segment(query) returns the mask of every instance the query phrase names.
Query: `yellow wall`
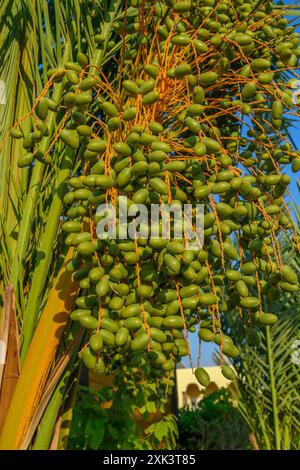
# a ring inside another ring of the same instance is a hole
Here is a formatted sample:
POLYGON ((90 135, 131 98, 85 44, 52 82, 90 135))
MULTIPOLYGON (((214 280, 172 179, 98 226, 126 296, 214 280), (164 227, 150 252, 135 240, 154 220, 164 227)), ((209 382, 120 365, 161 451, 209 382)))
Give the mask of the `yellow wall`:
MULTIPOLYGON (((198 383, 195 376, 190 368, 178 368, 176 372, 177 376, 177 388, 178 404, 178 408, 180 408, 185 404, 191 405, 191 396, 194 396, 196 401, 202 398, 204 394, 205 388, 198 383), (187 403, 184 403, 186 396, 187 403)), ((231 381, 227 380, 221 373, 221 367, 206 367, 205 369, 209 375, 211 380, 211 384, 207 387, 213 391, 213 383, 219 388, 223 387, 227 388, 231 381)))

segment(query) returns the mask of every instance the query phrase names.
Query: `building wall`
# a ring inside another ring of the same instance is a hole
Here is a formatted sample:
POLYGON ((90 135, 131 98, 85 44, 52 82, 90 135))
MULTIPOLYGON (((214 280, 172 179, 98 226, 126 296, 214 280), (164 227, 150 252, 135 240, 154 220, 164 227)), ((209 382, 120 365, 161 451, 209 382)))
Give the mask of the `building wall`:
POLYGON ((186 405, 192 406, 196 404, 206 394, 222 387, 227 388, 231 381, 228 380, 222 375, 220 367, 206 367, 205 369, 209 375, 211 380, 211 384, 206 389, 198 383, 193 373, 192 369, 188 368, 177 368, 176 372, 177 384, 178 408, 180 408, 186 405))

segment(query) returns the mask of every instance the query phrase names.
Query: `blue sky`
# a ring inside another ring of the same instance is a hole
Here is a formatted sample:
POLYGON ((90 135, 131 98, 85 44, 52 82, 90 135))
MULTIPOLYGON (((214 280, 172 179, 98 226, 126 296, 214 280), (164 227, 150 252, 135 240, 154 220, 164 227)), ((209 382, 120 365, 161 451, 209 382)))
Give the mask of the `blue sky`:
MULTIPOLYGON (((201 358, 201 366, 209 366, 214 365, 212 358, 212 353, 218 349, 214 344, 210 343, 202 343, 201 358)), ((300 179, 299 173, 297 174, 293 173, 290 166, 284 169, 284 172, 289 174, 291 178, 290 191, 292 196, 297 203, 300 204, 300 197, 296 181, 300 179)), ((197 360, 198 354, 198 335, 189 333, 189 340, 191 348, 191 354, 194 367, 196 367, 197 360)), ((294 128, 291 128, 291 133, 292 137, 297 149, 300 149, 300 120, 298 119, 294 124, 294 128)), ((189 360, 186 356, 183 361, 185 365, 189 366, 189 360)), ((286 1, 285 4, 295 4, 295 1, 286 1)), ((297 31, 300 32, 300 28, 297 28, 297 31)))

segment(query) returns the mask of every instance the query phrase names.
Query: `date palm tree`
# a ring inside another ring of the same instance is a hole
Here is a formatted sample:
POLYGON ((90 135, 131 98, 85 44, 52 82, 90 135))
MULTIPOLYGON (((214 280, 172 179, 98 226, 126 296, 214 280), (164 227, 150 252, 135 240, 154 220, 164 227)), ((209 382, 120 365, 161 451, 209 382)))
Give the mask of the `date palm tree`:
MULTIPOLYGON (((66 143, 60 138, 65 126, 70 125, 68 104, 65 100, 68 83, 74 83, 71 73, 65 82, 63 76, 82 61, 86 63, 90 74, 98 79, 91 103, 85 111, 101 128, 103 121, 98 106, 104 96, 113 97, 122 102, 121 82, 124 76, 130 76, 132 63, 140 72, 150 48, 163 61, 162 100, 158 108, 168 125, 167 133, 181 151, 183 147, 181 135, 200 129, 200 124, 189 115, 186 131, 182 110, 191 99, 189 90, 186 101, 180 102, 174 90, 164 84, 175 72, 170 70, 185 54, 169 52, 173 33, 157 25, 165 20, 165 12, 174 7, 173 17, 190 8, 191 2, 168 1, 156 4, 142 0, 14 0, 2 0, 0 7, 0 80, 5 84, 6 102, 0 110, 0 280, 1 336, 7 358, 6 365, 0 364, 3 400, 0 416, 3 427, 0 439, 0 448, 17 449, 46 449, 59 446, 63 441, 65 423, 70 421, 79 371, 76 360, 78 350, 86 341, 84 330, 75 322, 69 322, 69 314, 76 300, 79 287, 63 266, 72 256, 72 249, 66 250, 63 245, 62 224, 66 216, 63 201, 70 177, 82 175, 85 169, 80 149, 66 143), (48 114, 46 130, 37 118, 42 98, 46 98, 48 114), (25 157, 35 159, 24 165, 23 149, 34 148, 34 155, 27 151, 25 157), (159 20, 147 23, 146 16, 154 13, 159 20), (149 46, 146 32, 148 27, 153 29, 149 46), (170 111, 165 113, 171 91, 170 111), (128 62, 127 57, 131 55, 136 62, 128 62), (130 47, 133 36, 137 47, 130 47), (171 38, 158 38, 160 33, 171 38), (28 134, 31 145, 25 142, 28 134), (126 29, 128 18, 132 20, 126 29)), ((184 75, 194 68, 202 79, 203 86, 217 83, 217 72, 200 74, 200 64, 217 60, 216 66, 224 75, 220 89, 212 98, 214 105, 209 107, 214 120, 226 115, 239 129, 240 112, 227 111, 229 91, 236 76, 236 62, 243 61, 245 54, 238 43, 237 59, 230 71, 230 60, 219 57, 218 47, 223 43, 218 36, 211 46, 218 49, 199 62, 195 47, 189 57, 191 64, 181 64, 176 73, 179 78, 179 95, 190 86, 184 75), (226 97, 221 107, 219 91, 226 97)), ((282 103, 276 100, 272 119, 279 128, 283 109, 282 103)), ((154 104, 160 95, 157 91, 138 101, 140 107, 154 104)), ((229 136, 226 131, 227 148, 235 148, 236 132, 229 136)), ((282 82, 287 82, 293 67, 283 65, 282 82)), ((234 83, 237 91, 236 98, 240 98, 240 87, 247 79, 246 75, 234 83)), ((283 6, 275 5, 271 19, 282 15, 283 6)), ((208 139, 212 152, 219 151, 220 143, 208 139)), ((146 124, 156 116, 148 107, 146 114, 146 124)), ((241 30, 248 13, 242 10, 241 30)), ((197 48, 206 51, 206 45, 196 41, 197 48)), ((265 2, 258 2, 250 15, 256 15, 255 10, 265 2)), ((250 56, 253 45, 252 37, 248 36, 246 42, 250 41, 250 56)), ((262 80, 272 79, 273 73, 262 76, 262 80)), ((251 106, 246 102, 246 113, 251 114, 251 106)), ((189 179, 182 176, 181 182, 190 184, 189 179)), ((168 179, 168 197, 172 196, 168 179)), ((254 86, 250 83, 250 98, 254 86)), ((190 152, 184 147, 184 157, 190 152)), ((234 12, 230 5, 230 14, 234 17, 234 12)), ((263 52, 265 44, 259 41, 263 52)), ((162 192, 166 195, 166 182, 162 192)), ((247 157, 248 165, 254 165, 247 157)), ((195 6, 202 8, 197 0, 195 6)), ((75 135, 79 143, 79 132, 75 135)), ((294 155, 297 166, 299 159, 294 155)))

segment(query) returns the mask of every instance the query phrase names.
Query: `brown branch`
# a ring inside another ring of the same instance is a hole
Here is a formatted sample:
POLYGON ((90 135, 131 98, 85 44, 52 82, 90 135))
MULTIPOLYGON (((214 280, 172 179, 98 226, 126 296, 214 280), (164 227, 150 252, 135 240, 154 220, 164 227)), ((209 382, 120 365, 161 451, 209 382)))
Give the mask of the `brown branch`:
POLYGON ((3 346, 2 357, 4 363, 0 365, 0 432, 6 416, 6 415, 20 372, 19 349, 19 338, 14 293, 13 286, 9 285, 5 290, 4 311, 3 325, 0 337, 3 346))

